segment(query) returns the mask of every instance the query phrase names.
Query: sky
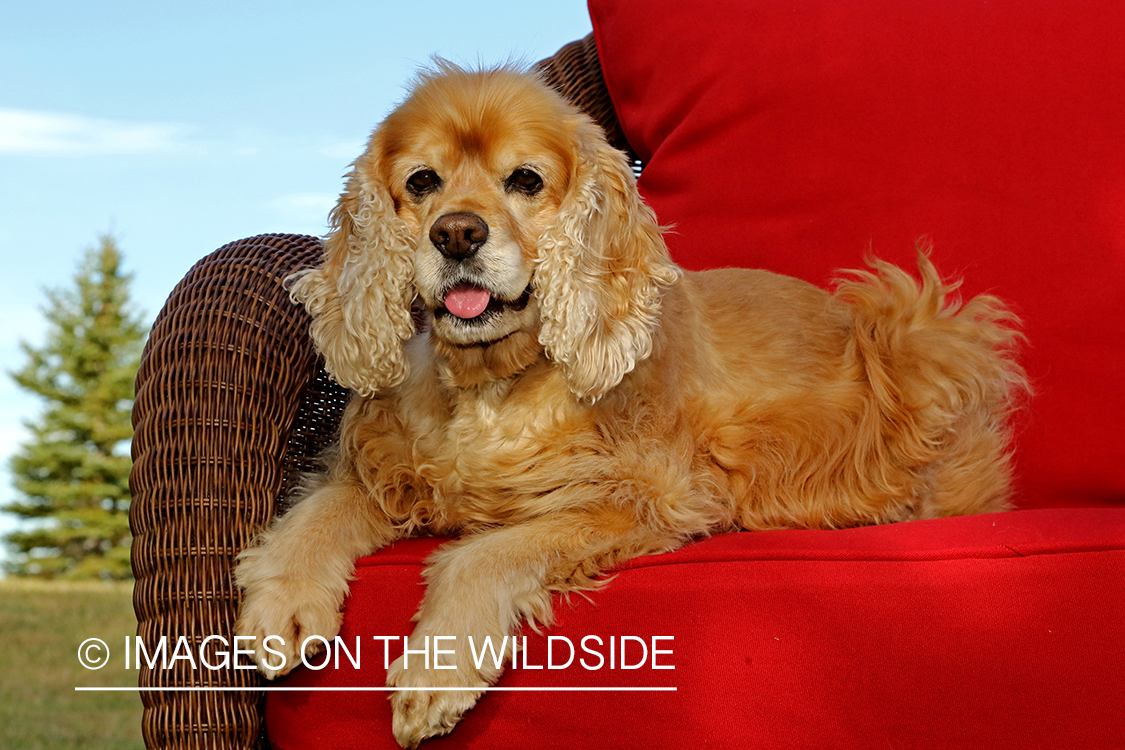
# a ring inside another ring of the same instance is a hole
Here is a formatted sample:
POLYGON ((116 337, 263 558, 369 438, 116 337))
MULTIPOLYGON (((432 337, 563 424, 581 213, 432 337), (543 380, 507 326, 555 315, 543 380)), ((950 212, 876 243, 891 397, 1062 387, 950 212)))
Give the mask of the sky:
MULTIPOLYGON (((192 263, 227 242, 261 233, 282 232, 322 235, 345 173, 375 125, 403 98, 410 76, 435 55, 463 64, 538 61, 592 30, 584 0, 388 1, 263 2, 236 0, 156 3, 108 0, 102 2, 39 0, 5 4, 0 16, 0 202, 0 367, 0 505, 16 498, 7 463, 28 434, 22 423, 42 413, 43 402, 19 389, 7 374, 26 361, 18 342, 44 343, 44 290, 70 286, 82 254, 105 232, 115 236, 123 253, 136 307, 150 323, 192 263)), ((0 512, 0 535, 17 527, 15 517, 0 512)))

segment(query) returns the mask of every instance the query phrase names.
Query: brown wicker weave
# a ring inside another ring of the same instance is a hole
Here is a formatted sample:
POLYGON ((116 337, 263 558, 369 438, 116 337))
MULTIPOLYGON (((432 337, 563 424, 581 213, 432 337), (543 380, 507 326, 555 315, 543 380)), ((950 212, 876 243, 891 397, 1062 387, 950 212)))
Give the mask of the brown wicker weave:
MULTIPOLYGON (((184 635, 196 649, 209 634, 230 638, 239 603, 231 575, 234 559, 253 534, 278 511, 296 475, 315 466, 315 458, 334 434, 348 394, 326 376, 309 340, 307 314, 290 302, 282 283, 291 272, 317 264, 322 246, 316 238, 291 235, 265 235, 229 244, 200 261, 174 290, 154 325, 137 378, 134 423, 131 523, 133 535, 134 606, 138 621, 138 635, 150 647, 167 635, 170 648, 184 635)), ((148 748, 253 748, 261 743, 263 693, 251 690, 224 692, 144 692, 143 735, 148 748)), ((549 82, 603 125, 615 145, 629 151, 604 85, 592 34, 539 64, 549 82)), ((183 660, 173 670, 141 668, 140 687, 230 686, 253 687, 261 684, 256 671, 191 669, 183 660)))

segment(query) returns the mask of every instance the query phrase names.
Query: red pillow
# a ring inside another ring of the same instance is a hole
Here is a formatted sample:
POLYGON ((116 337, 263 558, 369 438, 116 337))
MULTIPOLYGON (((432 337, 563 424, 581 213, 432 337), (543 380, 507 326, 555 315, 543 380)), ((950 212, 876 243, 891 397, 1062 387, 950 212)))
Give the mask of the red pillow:
POLYGON ((1023 319, 1028 342, 1023 356, 1037 394, 1019 420, 1017 504, 1023 508, 1125 503, 1125 387, 1125 4, 1117 0, 945 0, 936 3, 911 0, 715 0, 711 2, 589 0, 605 79, 630 143, 647 162, 639 186, 663 223, 676 225, 668 240, 675 259, 689 269, 731 265, 769 268, 826 286, 840 268, 859 267, 868 253, 911 266, 917 239, 931 238, 938 267, 948 276, 965 278, 964 294, 992 292, 1008 301, 1023 319))

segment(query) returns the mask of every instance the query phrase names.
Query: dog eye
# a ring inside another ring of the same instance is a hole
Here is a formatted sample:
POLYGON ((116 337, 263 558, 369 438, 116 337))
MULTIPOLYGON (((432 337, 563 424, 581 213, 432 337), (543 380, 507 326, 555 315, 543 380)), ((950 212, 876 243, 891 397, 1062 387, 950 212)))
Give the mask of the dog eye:
POLYGON ((407 190, 416 197, 421 197, 432 192, 442 185, 442 179, 432 170, 424 169, 416 172, 409 177, 407 181, 407 190))
POLYGON ((517 191, 529 196, 535 195, 543 188, 543 180, 537 173, 527 168, 518 168, 507 179, 505 183, 505 189, 509 192, 517 191))

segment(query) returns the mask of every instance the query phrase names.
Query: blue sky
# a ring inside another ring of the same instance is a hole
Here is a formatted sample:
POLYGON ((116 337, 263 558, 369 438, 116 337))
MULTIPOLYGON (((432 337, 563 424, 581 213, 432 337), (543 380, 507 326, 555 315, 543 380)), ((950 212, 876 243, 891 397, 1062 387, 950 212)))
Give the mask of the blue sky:
MULTIPOLYGON (((0 306, 0 362, 5 373, 24 363, 18 341, 42 342, 44 289, 69 285, 82 252, 107 231, 117 236, 133 279, 133 299, 151 321, 173 287, 196 260, 228 241, 267 232, 322 233, 345 172, 373 128, 404 94, 404 84, 433 54, 466 64, 541 59, 591 30, 584 0, 457 2, 422 0, 415 2, 238 2, 151 3, 110 0, 99 3, 43 0, 6 4, 1 12, 0 79, 0 306)), ((0 380, 0 503, 14 498, 7 460, 27 435, 20 422, 35 417, 43 408, 35 398, 23 394, 5 374, 0 380)), ((0 513, 0 534, 13 528, 13 517, 0 513)))

